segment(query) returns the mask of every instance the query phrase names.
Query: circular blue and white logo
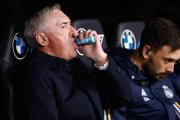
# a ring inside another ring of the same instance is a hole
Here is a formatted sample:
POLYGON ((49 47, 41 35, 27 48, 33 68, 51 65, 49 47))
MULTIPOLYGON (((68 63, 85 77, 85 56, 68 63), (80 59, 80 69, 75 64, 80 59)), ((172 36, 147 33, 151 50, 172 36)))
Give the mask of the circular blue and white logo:
POLYGON ((136 39, 132 31, 131 31, 127 29, 123 31, 120 39, 121 47, 128 49, 136 49, 136 39))
POLYGON ((16 59, 17 58, 19 60, 21 60, 25 58, 28 52, 29 48, 27 44, 25 42, 21 33, 17 32, 19 33, 16 33, 13 39, 12 44, 13 53, 16 59))
POLYGON ((172 91, 167 87, 169 86, 163 85, 162 87, 164 90, 164 94, 165 92, 166 97, 170 98, 174 98, 172 97, 174 96, 172 91))
POLYGON ((82 28, 80 28, 76 31, 79 33, 86 32, 86 29, 82 28))

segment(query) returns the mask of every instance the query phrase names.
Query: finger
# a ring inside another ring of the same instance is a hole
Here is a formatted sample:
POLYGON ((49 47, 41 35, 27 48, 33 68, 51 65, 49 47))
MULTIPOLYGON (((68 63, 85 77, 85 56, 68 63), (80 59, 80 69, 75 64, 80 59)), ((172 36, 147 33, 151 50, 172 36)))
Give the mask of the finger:
POLYGON ((88 36, 97 36, 97 32, 94 30, 90 30, 92 31, 88 31, 88 36))
POLYGON ((86 32, 85 37, 87 38, 91 35, 89 35, 92 30, 90 29, 89 28, 86 32))
POLYGON ((78 36, 81 41, 85 36, 85 32, 83 32, 79 33, 79 36, 78 36))

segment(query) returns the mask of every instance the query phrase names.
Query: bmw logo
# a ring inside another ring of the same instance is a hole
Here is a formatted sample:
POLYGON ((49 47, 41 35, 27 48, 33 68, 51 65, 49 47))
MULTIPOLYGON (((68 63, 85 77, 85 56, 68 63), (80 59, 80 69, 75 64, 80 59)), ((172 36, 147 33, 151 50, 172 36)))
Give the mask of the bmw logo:
POLYGON ((29 48, 27 44, 28 43, 25 43, 24 39, 21 33, 17 32, 19 33, 16 33, 13 39, 12 44, 13 53, 16 59, 17 58, 19 60, 21 60, 25 58, 28 52, 29 48))
POLYGON ((86 32, 86 29, 82 28, 80 28, 76 31, 79 33, 86 32))
POLYGON ((121 47, 128 49, 136 49, 137 48, 136 45, 136 39, 132 31, 128 29, 127 29, 123 31, 121 37, 120 41, 121 45, 121 47))

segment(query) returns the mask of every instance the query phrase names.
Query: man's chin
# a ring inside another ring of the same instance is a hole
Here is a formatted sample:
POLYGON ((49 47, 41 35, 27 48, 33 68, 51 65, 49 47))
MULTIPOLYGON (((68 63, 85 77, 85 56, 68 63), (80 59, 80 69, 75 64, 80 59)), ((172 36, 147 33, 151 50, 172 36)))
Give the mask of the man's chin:
POLYGON ((75 50, 74 53, 71 54, 71 57, 72 59, 77 57, 78 54, 75 50))
POLYGON ((156 77, 158 79, 156 80, 161 80, 165 78, 167 76, 165 75, 160 75, 156 77))

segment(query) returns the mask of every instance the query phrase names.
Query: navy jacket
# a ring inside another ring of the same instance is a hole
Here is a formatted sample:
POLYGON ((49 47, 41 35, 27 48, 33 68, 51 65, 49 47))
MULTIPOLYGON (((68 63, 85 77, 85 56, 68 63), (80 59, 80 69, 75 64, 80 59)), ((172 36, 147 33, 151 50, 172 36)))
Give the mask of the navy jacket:
MULTIPOLYGON (((100 97, 99 90, 100 86, 110 86, 105 90, 108 91, 107 96, 110 96, 116 102, 108 102, 110 103, 114 103, 121 106, 127 104, 131 99, 131 95, 130 88, 127 83, 114 77, 114 73, 117 73, 117 66, 110 57, 110 64, 107 70, 104 71, 100 71, 100 75, 104 75, 106 77, 100 79, 92 74, 91 70, 87 69, 82 62, 78 59, 73 60, 68 62, 66 60, 47 55, 37 50, 33 50, 33 54, 32 59, 26 70, 26 76, 24 80, 25 84, 24 88, 25 94, 24 93, 25 98, 26 110, 28 118, 27 120, 103 120, 103 108, 101 103, 107 103, 100 97)), ((104 98, 106 94, 102 93, 102 95, 104 98)), ((99 72, 97 69, 96 73, 99 72)), ((106 87, 101 88, 105 89, 106 87)))
POLYGON ((169 75, 170 78, 176 93, 177 93, 180 98, 180 64, 178 64, 176 65, 175 66, 174 74, 169 75))
MULTIPOLYGON (((153 82, 144 76, 138 69, 130 60, 130 55, 134 52, 120 48, 118 49, 107 50, 108 54, 110 54, 113 59, 115 60, 119 67, 119 72, 120 70, 123 75, 125 74, 126 76, 126 80, 131 87, 133 96, 132 101, 126 106, 121 108, 115 109, 112 110, 112 120, 178 120, 176 113, 179 110, 175 110, 175 108, 173 104, 178 103, 180 103, 180 101, 179 97, 175 94, 174 89, 169 79, 167 78, 163 80, 159 81, 153 82)), ((119 80, 121 79, 119 76, 119 80)), ((176 104, 176 108, 178 105, 176 104)))

